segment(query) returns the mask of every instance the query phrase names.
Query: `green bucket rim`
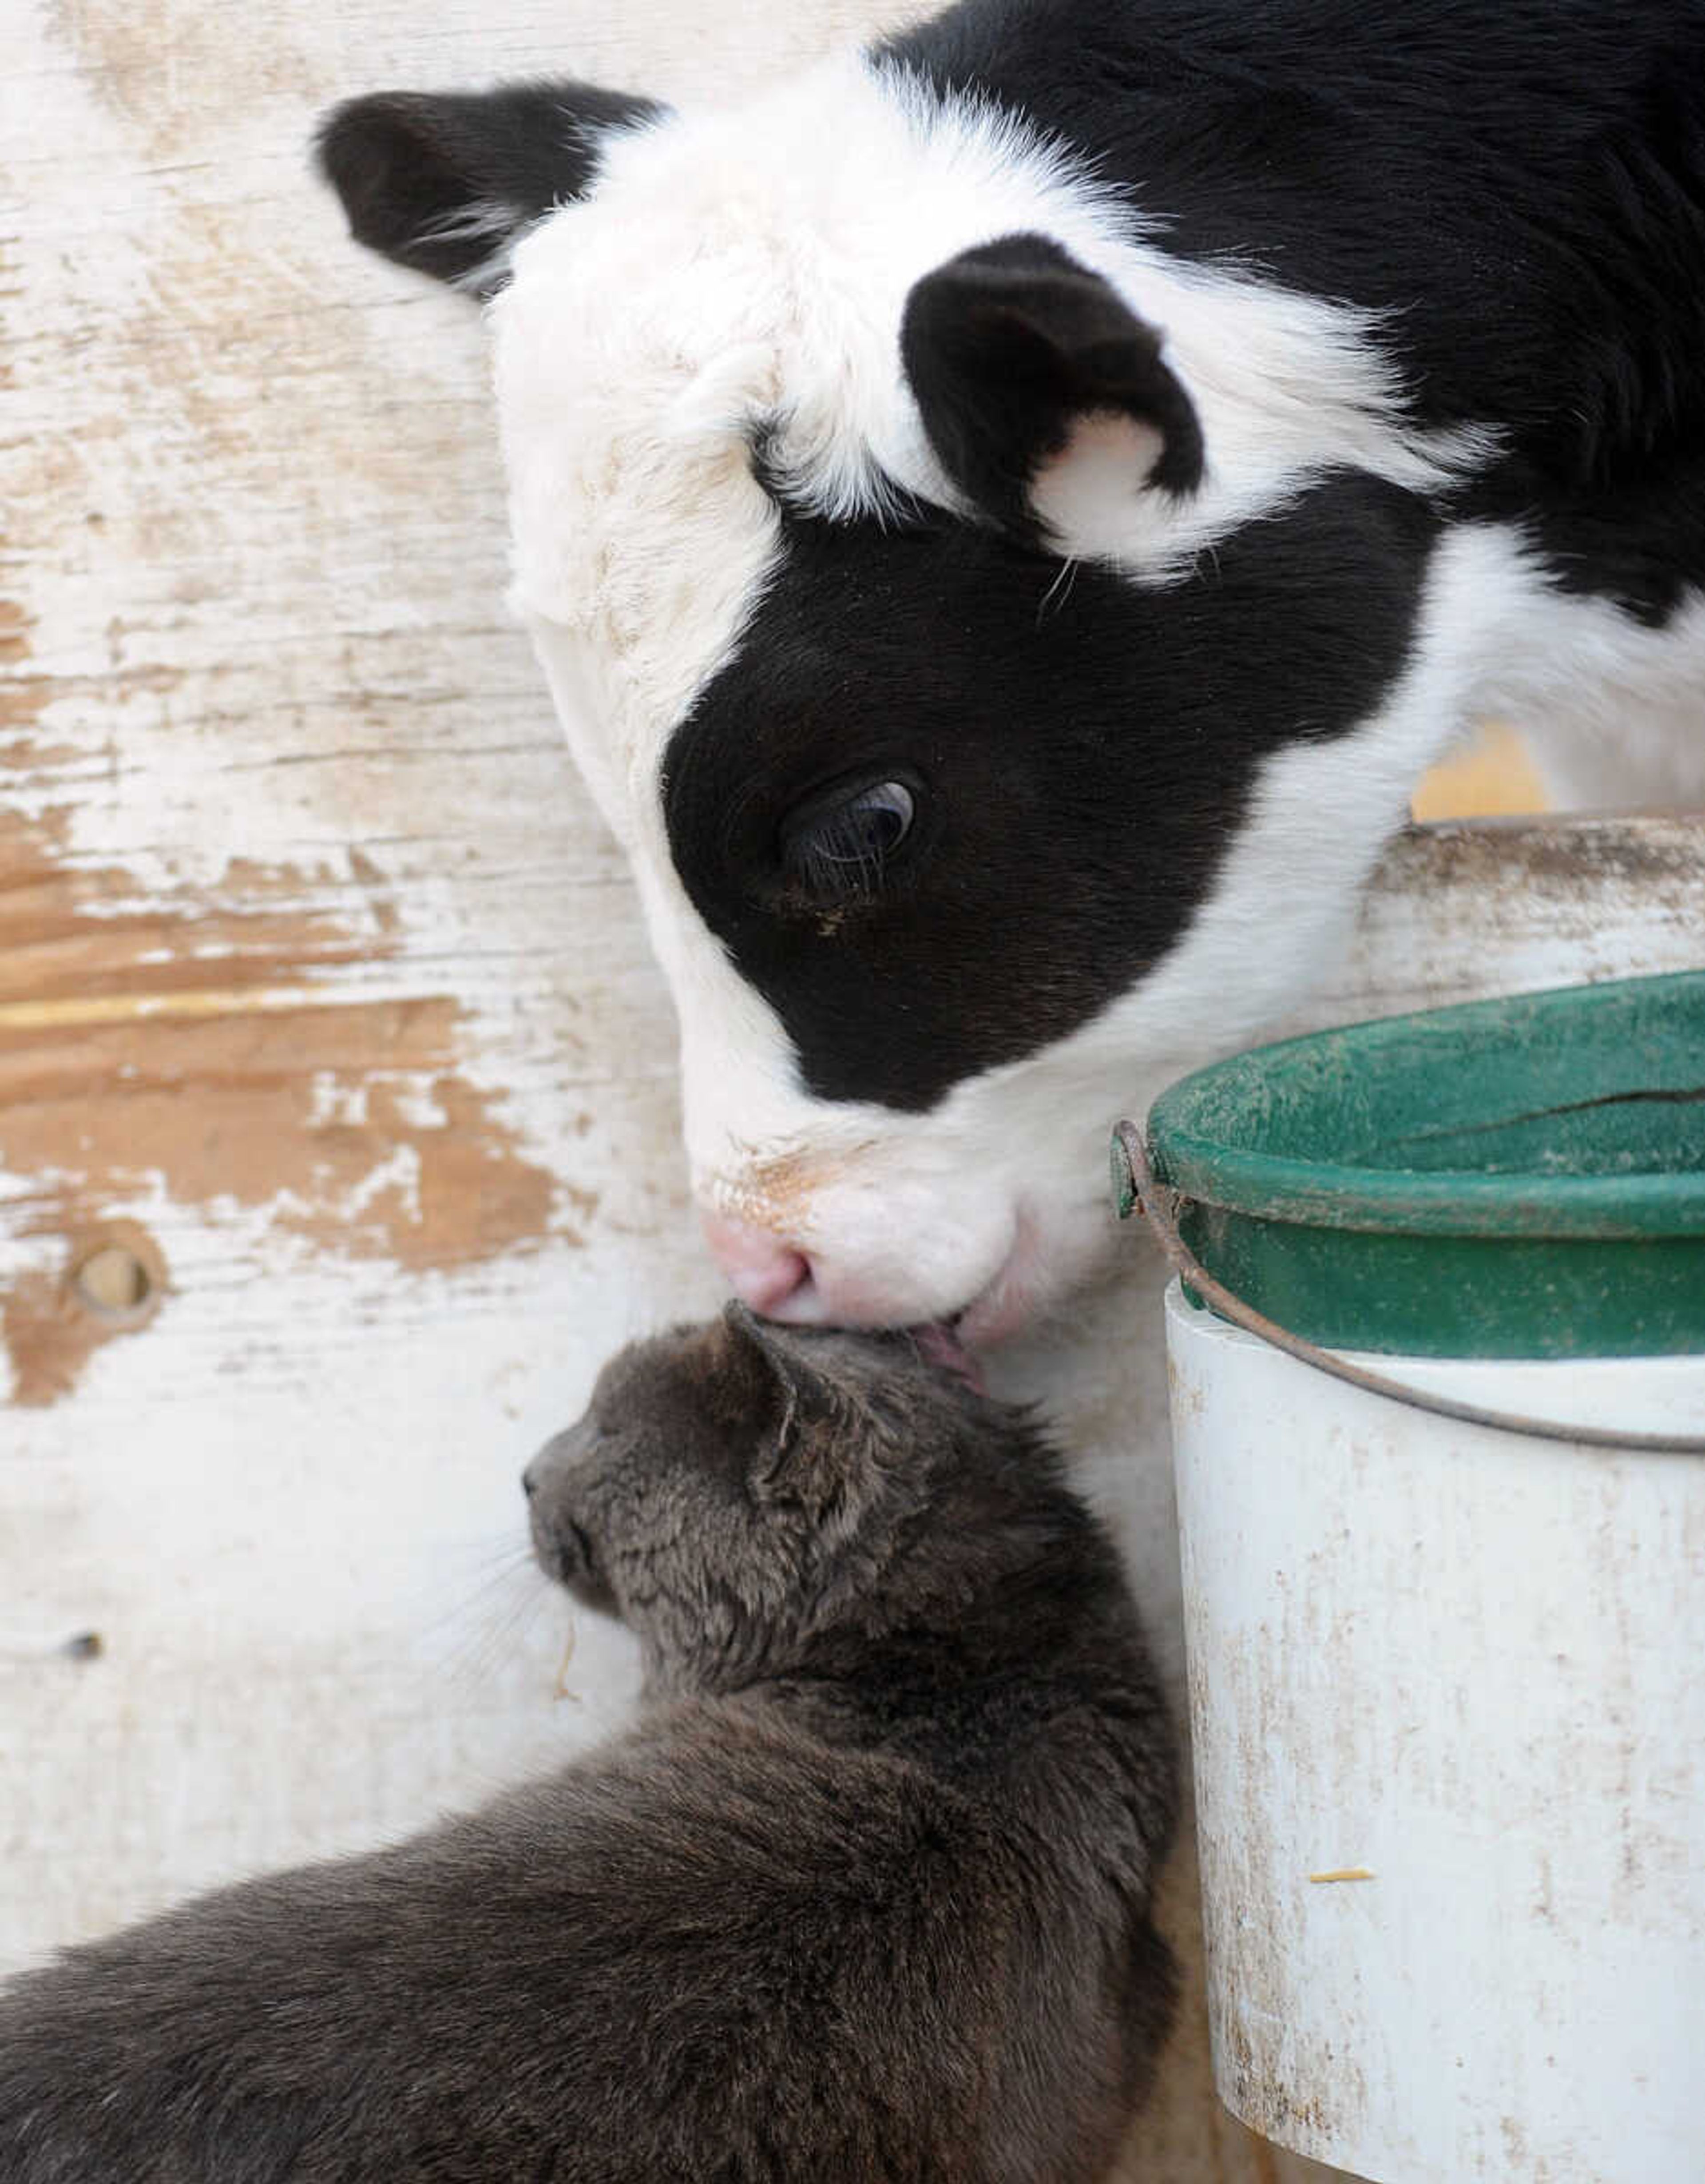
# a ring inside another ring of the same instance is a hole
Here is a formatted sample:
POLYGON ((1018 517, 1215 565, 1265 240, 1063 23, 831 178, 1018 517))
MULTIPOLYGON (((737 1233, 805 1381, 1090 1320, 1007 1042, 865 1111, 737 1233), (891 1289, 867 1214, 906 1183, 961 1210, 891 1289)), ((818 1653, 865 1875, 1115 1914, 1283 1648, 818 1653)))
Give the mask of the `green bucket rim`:
MULTIPOLYGON (((1147 1134, 1156 1177, 1185 1200, 1251 1217, 1302 1226, 1413 1235, 1621 1240, 1705 1236, 1705 1169, 1580 1176, 1527 1171, 1490 1174, 1472 1169, 1414 1170, 1254 1151, 1201 1126, 1204 1110, 1227 1106, 1228 1088, 1279 1078, 1292 1063, 1317 1057, 1326 1042, 1373 1052, 1410 1040, 1449 1039, 1485 1029, 1507 1039, 1528 1022, 1692 998, 1705 1010, 1705 969, 1563 988, 1358 1022, 1252 1048, 1191 1073, 1162 1092, 1149 1111, 1147 1134)), ((1702 1052, 1699 1097, 1705 1100, 1705 1052, 1702 1052)))

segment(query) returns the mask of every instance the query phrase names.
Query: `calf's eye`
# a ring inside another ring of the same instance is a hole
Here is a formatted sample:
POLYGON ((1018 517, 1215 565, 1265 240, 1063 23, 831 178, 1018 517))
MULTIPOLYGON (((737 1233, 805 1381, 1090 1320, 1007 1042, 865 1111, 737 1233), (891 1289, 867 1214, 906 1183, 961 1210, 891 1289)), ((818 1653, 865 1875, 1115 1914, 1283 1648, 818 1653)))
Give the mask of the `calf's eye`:
POLYGON ((911 833, 917 813, 917 793, 906 783, 895 779, 821 795, 798 809, 783 824, 781 834, 781 859, 790 882, 816 900, 842 901, 870 896, 880 883, 885 863, 911 833))

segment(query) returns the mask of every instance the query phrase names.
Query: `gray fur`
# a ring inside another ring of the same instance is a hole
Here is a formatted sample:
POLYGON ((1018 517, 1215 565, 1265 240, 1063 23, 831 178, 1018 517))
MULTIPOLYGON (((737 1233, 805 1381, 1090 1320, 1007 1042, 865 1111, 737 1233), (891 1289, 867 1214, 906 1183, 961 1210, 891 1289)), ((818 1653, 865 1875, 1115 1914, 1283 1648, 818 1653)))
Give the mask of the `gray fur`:
POLYGON ((1105 2175, 1169 2021, 1172 1967, 1150 1920, 1151 1889, 1174 1819, 1173 1741, 1113 1550, 1029 1424, 922 1362, 907 1340, 763 1329, 734 1307, 723 1321, 632 1347, 605 1368, 584 1419, 548 1446, 527 1475, 536 1549, 551 1574, 631 1622, 646 1651, 648 1695, 637 1727, 557 1774, 387 1851, 238 1885, 63 1958, 0 1997, 0 2176, 8 2184, 1089 2184, 1105 2175))

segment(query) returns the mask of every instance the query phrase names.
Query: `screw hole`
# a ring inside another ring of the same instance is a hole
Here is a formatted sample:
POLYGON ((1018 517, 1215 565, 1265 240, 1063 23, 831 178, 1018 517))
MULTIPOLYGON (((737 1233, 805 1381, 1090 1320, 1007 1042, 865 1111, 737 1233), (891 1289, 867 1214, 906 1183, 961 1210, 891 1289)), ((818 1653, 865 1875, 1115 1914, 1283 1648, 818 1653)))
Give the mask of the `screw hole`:
POLYGON ((147 1315, 157 1301, 155 1275, 136 1251, 121 1243, 107 1243, 90 1253, 74 1269, 71 1286, 80 1304, 103 1318, 132 1323, 147 1315))

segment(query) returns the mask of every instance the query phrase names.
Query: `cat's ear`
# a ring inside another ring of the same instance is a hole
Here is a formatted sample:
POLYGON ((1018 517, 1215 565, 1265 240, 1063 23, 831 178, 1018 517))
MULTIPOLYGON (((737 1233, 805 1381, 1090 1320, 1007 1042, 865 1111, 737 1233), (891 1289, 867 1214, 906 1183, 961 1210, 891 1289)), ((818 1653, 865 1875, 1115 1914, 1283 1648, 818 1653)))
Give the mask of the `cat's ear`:
POLYGON ((750 1479, 754 1492, 766 1502, 794 1503, 819 1524, 835 1513, 854 1514, 894 1446, 894 1422, 873 1394, 867 1374, 847 1372, 839 1340, 822 1330, 797 1330, 761 1319, 740 1302, 730 1302, 722 1315, 730 1370, 745 1384, 744 1420, 761 1420, 752 1448, 750 1479))
POLYGON ((343 203, 354 239, 382 255, 482 297, 495 292, 509 278, 509 252, 527 230, 559 204, 583 196, 595 177, 603 142, 610 130, 642 125, 667 110, 649 99, 569 81, 516 82, 476 93, 382 92, 354 98, 332 109, 321 123, 315 144, 319 169, 343 203))
POLYGON ((1165 358, 1163 334, 1134 312, 1110 282, 1043 235, 1018 233, 966 250, 918 281, 905 302, 900 341, 902 365, 933 449, 955 486, 993 523, 1030 544, 1056 528, 1051 490, 1083 428, 1099 420, 1130 441, 1129 449, 1095 443, 1089 456, 1129 468, 1131 492, 1186 496, 1199 486, 1204 466, 1203 436, 1194 404, 1165 358))

